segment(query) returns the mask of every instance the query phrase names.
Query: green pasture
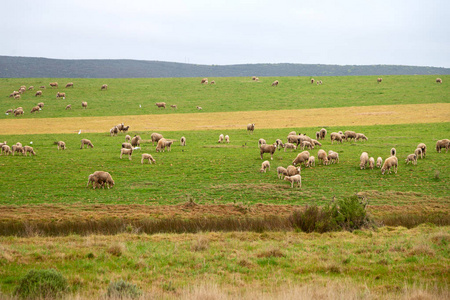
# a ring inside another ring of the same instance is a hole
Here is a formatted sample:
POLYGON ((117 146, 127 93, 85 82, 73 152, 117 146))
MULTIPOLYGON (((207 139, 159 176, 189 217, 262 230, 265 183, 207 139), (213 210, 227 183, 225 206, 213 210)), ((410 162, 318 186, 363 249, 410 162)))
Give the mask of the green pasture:
MULTIPOLYGON (((278 138, 286 141, 287 134, 292 130, 313 136, 319 128, 301 128, 256 130, 252 136, 244 130, 160 132, 167 138, 176 140, 170 152, 156 153, 155 148, 149 141, 151 132, 129 132, 130 136, 138 133, 144 140, 139 150, 135 150, 131 161, 127 158, 119 159, 121 144, 125 141, 123 132, 116 137, 110 137, 109 133, 95 134, 55 134, 0 136, 1 141, 6 140, 10 146, 18 142, 28 146, 31 142, 38 156, 0 156, 0 167, 2 171, 0 178, 0 204, 16 205, 48 203, 169 204, 183 203, 191 199, 201 204, 240 202, 247 204, 261 203, 272 204, 326 204, 333 196, 344 197, 363 191, 414 193, 416 198, 426 195, 448 201, 450 172, 448 168, 450 161, 450 153, 437 153, 434 147, 438 139, 448 138, 450 123, 415 124, 336 128, 328 128, 328 135, 320 149, 338 151, 340 158, 339 164, 324 166, 317 161, 314 168, 302 168, 302 189, 291 189, 289 182, 277 179, 276 168, 280 166, 287 167, 300 151, 276 151, 273 162, 267 153, 263 159, 271 162, 271 170, 266 173, 259 172, 262 162, 257 143, 261 137, 272 143, 278 138), (399 160, 398 174, 381 175, 380 169, 359 170, 359 156, 364 150, 376 159, 380 156, 385 159, 393 146, 397 149, 399 160), (116 183, 112 189, 96 190, 86 187, 88 175, 98 170, 109 171, 116 183), (347 142, 331 145, 329 133, 340 130, 352 130, 365 133, 369 140, 365 142, 347 142), (412 152, 421 141, 428 145, 428 155, 416 165, 405 165, 405 157, 412 152), (150 153, 157 160, 157 165, 141 164, 141 153, 150 153), (81 150, 79 141, 83 138, 91 139, 95 147, 81 150), (230 135, 231 144, 217 144, 218 137, 221 133, 230 135), (65 140, 68 150, 58 151, 54 141, 65 140), (186 136, 187 146, 182 148, 178 142, 181 136, 186 136)), ((406 203, 399 196, 387 201, 371 199, 371 205, 391 204, 398 205, 406 203)), ((317 158, 317 147, 309 152, 317 158)))
MULTIPOLYGON (((217 81, 215 85, 200 85, 201 78, 173 78, 155 79, 151 78, 133 79, 54 79, 48 78, 0 79, 0 112, 22 106, 26 113, 20 118, 43 118, 153 114, 167 114, 174 111, 168 106, 175 103, 178 107, 177 113, 189 113, 198 112, 196 107, 201 106, 205 112, 252 111, 260 110, 264 111, 288 109, 301 109, 358 106, 412 104, 441 103, 450 101, 450 76, 440 76, 443 80, 443 84, 435 83, 436 76, 416 75, 418 76, 383 76, 383 83, 377 84, 377 76, 325 77, 315 78, 323 81, 322 85, 310 84, 310 77, 260 77, 260 82, 252 81, 250 77, 216 78, 208 78, 217 81), (34 90, 25 92, 19 101, 9 97, 10 93, 18 90, 21 85, 34 86, 34 90), (30 115, 29 110, 39 102, 45 102, 44 109, 37 114, 30 115), (41 97, 34 96, 40 85, 46 86, 41 97), (167 109, 159 109, 155 106, 155 102, 166 102, 167 109), (66 93, 66 99, 55 99, 58 91, 66 93), (59 82, 59 88, 50 88, 49 83, 55 81, 59 82), (101 84, 108 84, 108 91, 100 91, 101 84), (88 101, 88 109, 84 110, 81 106, 82 101, 88 101), (64 88, 67 82, 74 82, 74 88, 64 88), (276 79, 280 82, 278 87, 272 87, 271 83, 276 79), (72 104, 72 110, 64 110, 67 104, 72 104)), ((13 116, 2 113, 0 118, 14 118, 13 116)))

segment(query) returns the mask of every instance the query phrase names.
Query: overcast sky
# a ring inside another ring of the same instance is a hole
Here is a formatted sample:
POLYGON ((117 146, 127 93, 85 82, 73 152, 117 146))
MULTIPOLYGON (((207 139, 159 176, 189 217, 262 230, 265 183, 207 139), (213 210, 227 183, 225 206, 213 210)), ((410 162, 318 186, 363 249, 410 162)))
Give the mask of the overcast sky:
POLYGON ((198 1, 144 0, 139 1, 89 0, 66 1, 62 0, 7 0, 1 2, 0 34, 1 38, 0 55, 76 59, 136 59, 223 65, 249 63, 297 63, 353 65, 386 64, 450 67, 450 0, 346 0, 336 1, 270 0, 247 1, 227 0, 198 1))

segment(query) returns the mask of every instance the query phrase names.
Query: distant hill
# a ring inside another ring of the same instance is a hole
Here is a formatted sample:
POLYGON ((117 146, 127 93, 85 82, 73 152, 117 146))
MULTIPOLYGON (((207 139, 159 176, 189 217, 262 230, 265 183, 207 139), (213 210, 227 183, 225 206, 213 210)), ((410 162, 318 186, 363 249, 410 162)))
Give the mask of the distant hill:
POLYGON ((275 64, 250 64, 228 65, 203 65, 154 61, 132 60, 71 60, 25 57, 0 56, 0 78, 123 78, 153 78, 176 77, 228 77, 251 76, 348 76, 375 75, 375 76, 388 75, 450 75, 450 68, 386 65, 368 65, 364 66, 348 65, 296 64, 285 63, 275 64))

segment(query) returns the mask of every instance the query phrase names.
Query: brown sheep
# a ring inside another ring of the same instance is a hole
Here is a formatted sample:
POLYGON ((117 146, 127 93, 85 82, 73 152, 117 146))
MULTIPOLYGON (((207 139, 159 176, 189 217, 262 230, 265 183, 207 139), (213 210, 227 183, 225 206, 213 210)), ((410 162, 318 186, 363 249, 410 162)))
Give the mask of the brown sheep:
POLYGON ((170 105, 170 107, 176 110, 177 109, 177 105, 170 105))
POLYGON ((120 157, 120 159, 122 159, 122 155, 124 154, 129 156, 129 160, 132 160, 132 157, 133 149, 131 149, 121 148, 120 157))
POLYGON ((70 104, 68 105, 67 105, 65 109, 67 109, 65 110, 71 109, 71 104, 70 104))
POLYGON ((440 78, 436 78, 436 83, 442 83, 442 79, 440 78))
POLYGON ((103 84, 101 87, 101 90, 107 90, 108 86, 107 84, 103 84))
POLYGON ((321 139, 320 138, 320 133, 318 130, 315 134, 317 140, 321 139))
POLYGON ((57 82, 53 82, 49 84, 52 88, 54 87, 58 87, 58 83, 57 82))
POLYGON ((417 147, 417 148, 421 148, 422 150, 423 157, 426 157, 426 151, 427 147, 426 144, 422 143, 419 143, 417 147))
POLYGON ((163 138, 163 135, 162 135, 158 133, 152 133, 151 136, 152 144, 153 146, 156 141, 156 144, 159 140, 163 138))
POLYGON ((380 83, 382 82, 382 78, 377 78, 377 82, 380 83))
POLYGON ((315 166, 315 158, 314 156, 310 156, 306 164, 306 167, 310 167, 315 166))
POLYGON ((248 124, 247 127, 247 131, 251 133, 253 133, 255 128, 255 124, 248 124))
POLYGON ((24 146, 23 148, 23 152, 27 157, 27 153, 31 153, 29 154, 35 156, 36 154, 34 150, 33 151, 33 147, 29 146, 24 146))
POLYGON ((81 145, 80 149, 83 149, 84 145, 87 145, 87 147, 94 148, 94 146, 90 140, 86 139, 82 139, 81 141, 81 145))
POLYGON ((173 144, 173 140, 167 140, 166 139, 165 144, 164 146, 168 149, 166 150, 170 152, 171 150, 171 145, 173 144))
POLYGON ((316 140, 315 139, 311 139, 312 142, 311 143, 315 146, 322 146, 322 144, 316 140))
POLYGON ((342 135, 338 134, 340 133, 332 132, 330 135, 331 142, 333 145, 334 141, 338 141, 338 142, 342 143, 342 135))
POLYGON ((180 145, 182 146, 186 146, 186 139, 183 135, 180 140, 180 145))
POLYGON ((66 96, 67 95, 63 92, 64 93, 57 92, 56 97, 57 98, 65 98, 66 96))
POLYGON ((275 144, 276 142, 278 150, 281 150, 279 149, 284 148, 284 145, 281 139, 276 139, 275 144))
POLYGON ((444 148, 446 149, 446 154, 450 148, 450 140, 448 139, 441 139, 443 140, 438 140, 436 144, 436 151, 439 153, 441 153, 441 149, 444 148))
POLYGON ((156 162, 154 158, 153 158, 151 154, 146 153, 142 154, 141 163, 142 164, 143 164, 145 160, 149 160, 148 161, 150 164, 155 163, 156 165, 156 162))
POLYGON ((64 150, 66 149, 66 145, 64 141, 58 141, 57 144, 57 149, 60 150, 64 150))
POLYGON ((85 101, 81 103, 82 106, 85 110, 87 107, 88 103, 85 101))
POLYGON ((44 103, 43 102, 40 102, 36 105, 39 106, 41 109, 44 105, 44 103))
POLYGON ((394 169, 395 175, 397 172, 398 165, 398 161, 397 157, 393 156, 387 158, 384 163, 381 169, 382 175, 384 175, 387 169, 389 171, 389 175, 391 172, 391 168, 394 169))
POLYGON ((272 83, 272 86, 278 86, 279 82, 280 81, 276 80, 272 83))
POLYGON ((16 95, 21 94, 17 91, 12 91, 14 92, 10 94, 9 97, 12 98, 16 95))
POLYGON ((304 151, 300 153, 299 153, 295 159, 294 159, 292 163, 294 166, 298 164, 304 163, 306 165, 307 162, 310 156, 310 153, 308 151, 304 151))
POLYGON ((356 135, 357 136, 356 132, 352 131, 345 131, 344 134, 344 138, 347 142, 349 138, 351 141, 352 139, 356 139, 356 135))
POLYGON ((266 153, 270 153, 271 157, 271 160, 273 160, 273 155, 275 152, 277 148, 276 143, 275 143, 271 145, 269 145, 265 144, 261 145, 260 150, 260 158, 263 159, 263 154, 266 153))
POLYGON ((103 188, 104 188, 105 185, 109 188, 114 186, 115 185, 114 181, 111 176, 108 172, 101 171, 97 171, 92 174, 90 174, 88 178, 88 182, 86 187, 88 187, 91 182, 93 183, 93 189, 95 189, 97 185, 103 188))
POLYGON ((161 107, 165 109, 166 107, 166 103, 164 102, 159 102, 154 104, 159 108, 161 108, 161 107))
POLYGON ((73 84, 74 83, 70 82, 68 83, 67 83, 65 87, 68 88, 68 87, 72 87, 73 89, 73 84))
POLYGON ((32 108, 30 113, 39 112, 40 108, 39 106, 36 106, 32 108))
POLYGON ((131 140, 131 145, 134 147, 138 147, 136 146, 140 145, 140 143, 141 137, 139 135, 135 135, 131 140))
POLYGON ((35 93, 35 96, 42 96, 42 92, 43 91, 39 90, 35 93))
POLYGON ((204 78, 201 80, 201 84, 208 84, 208 78, 204 78))

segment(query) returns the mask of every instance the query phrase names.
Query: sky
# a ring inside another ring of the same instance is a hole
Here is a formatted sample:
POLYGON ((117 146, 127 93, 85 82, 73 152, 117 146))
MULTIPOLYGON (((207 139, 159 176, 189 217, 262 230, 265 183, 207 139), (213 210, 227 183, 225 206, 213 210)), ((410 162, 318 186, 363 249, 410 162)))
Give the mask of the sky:
POLYGON ((207 1, 135 0, 120 1, 110 0, 79 0, 75 1, 53 0, 7 0, 1 2, 2 14, 0 21, 0 55, 70 59, 130 59, 178 62, 195 64, 218 65, 266 63, 293 63, 349 65, 368 65, 375 64, 450 67, 450 1, 446 0, 349 0, 333 1, 329 0, 309 1, 298 0, 256 1, 218 0, 207 1))

